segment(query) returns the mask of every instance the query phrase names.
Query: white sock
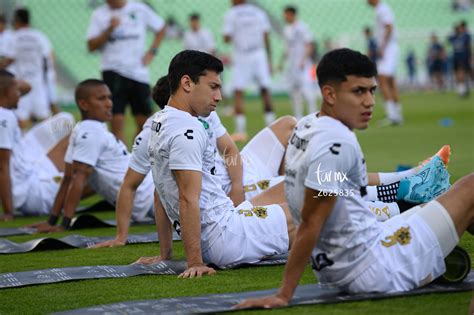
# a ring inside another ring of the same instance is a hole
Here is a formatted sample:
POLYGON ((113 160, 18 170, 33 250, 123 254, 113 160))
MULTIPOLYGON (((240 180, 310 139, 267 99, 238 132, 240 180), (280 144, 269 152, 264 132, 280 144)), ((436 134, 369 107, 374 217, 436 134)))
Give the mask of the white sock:
POLYGON ((396 119, 396 121, 401 122, 403 121, 402 106, 401 104, 397 102, 398 103, 394 103, 394 116, 396 119))
POLYGON ((295 117, 299 120, 302 116, 303 118, 303 98, 302 93, 298 90, 292 90, 291 93, 292 100, 293 110, 295 117))
POLYGON ((235 132, 238 133, 246 133, 246 118, 244 114, 236 114, 235 117, 234 121, 235 125, 235 132))
POLYGON ((393 203, 386 203, 378 201, 374 202, 366 202, 366 203, 369 208, 376 216, 378 221, 385 221, 395 216, 400 214, 400 210, 397 203, 391 202, 393 203))
POLYGON ((366 199, 370 201, 377 201, 378 199, 377 190, 377 186, 367 186, 366 189, 367 195, 366 199))
POLYGON ((380 181, 380 185, 386 185, 391 184, 416 174, 416 170, 417 169, 413 168, 411 169, 399 172, 385 173, 378 173, 380 181))
POLYGON ((463 90, 463 84, 461 83, 456 83, 456 91, 458 94, 462 94, 463 90))
POLYGON ((264 117, 266 126, 268 126, 275 121, 275 116, 274 112, 265 112, 264 117))
POLYGON ((396 110, 395 105, 393 101, 389 100, 384 103, 385 109, 385 113, 387 118, 392 121, 395 120, 396 120, 396 110))

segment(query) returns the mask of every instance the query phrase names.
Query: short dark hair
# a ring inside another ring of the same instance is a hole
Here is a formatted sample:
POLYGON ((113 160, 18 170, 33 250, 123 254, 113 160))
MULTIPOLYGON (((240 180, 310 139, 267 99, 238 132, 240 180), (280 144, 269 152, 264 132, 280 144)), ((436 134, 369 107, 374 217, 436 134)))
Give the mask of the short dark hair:
POLYGON ((200 14, 196 13, 192 13, 189 17, 190 20, 200 20, 200 14))
POLYGON ((75 91, 75 100, 78 104, 79 100, 83 100, 87 99, 90 95, 90 89, 94 87, 106 85, 107 84, 103 81, 98 79, 87 79, 83 81, 82 81, 76 86, 75 91))
POLYGON ((162 109, 166 106, 170 97, 170 86, 168 80, 168 76, 166 75, 158 79, 152 90, 152 98, 158 106, 162 109))
POLYGON ((0 69, 0 94, 2 95, 7 94, 8 89, 14 84, 15 80, 15 76, 10 72, 2 69, 1 71, 0 69))
POLYGON ((194 83, 198 83, 200 76, 206 75, 207 71, 212 71, 220 74, 223 70, 223 64, 219 59, 207 53, 193 50, 184 50, 174 56, 170 63, 168 73, 168 78, 171 94, 177 91, 181 79, 184 75, 188 75, 194 83))
POLYGON ((375 77, 377 74, 376 66, 367 56, 359 52, 346 48, 332 50, 325 54, 318 65, 317 70, 317 76, 320 87, 330 82, 336 83, 340 83, 347 80, 347 76, 352 75, 360 77, 375 77))
POLYGON ((28 9, 26 8, 20 8, 16 10, 15 9, 14 16, 15 21, 25 24, 29 24, 30 22, 30 14, 28 9))
POLYGON ((288 12, 293 14, 296 15, 297 13, 297 8, 293 6, 289 5, 290 6, 286 6, 284 9, 284 12, 288 12))

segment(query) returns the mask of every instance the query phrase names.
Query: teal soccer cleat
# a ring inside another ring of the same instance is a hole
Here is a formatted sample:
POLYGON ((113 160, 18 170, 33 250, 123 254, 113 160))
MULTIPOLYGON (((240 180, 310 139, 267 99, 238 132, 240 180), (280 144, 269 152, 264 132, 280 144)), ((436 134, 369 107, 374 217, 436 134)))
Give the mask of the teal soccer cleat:
POLYGON ((449 189, 450 185, 448 172, 445 165, 439 156, 436 155, 427 163, 414 175, 406 179, 400 181, 400 184, 397 195, 397 199, 417 204, 429 202, 449 189))

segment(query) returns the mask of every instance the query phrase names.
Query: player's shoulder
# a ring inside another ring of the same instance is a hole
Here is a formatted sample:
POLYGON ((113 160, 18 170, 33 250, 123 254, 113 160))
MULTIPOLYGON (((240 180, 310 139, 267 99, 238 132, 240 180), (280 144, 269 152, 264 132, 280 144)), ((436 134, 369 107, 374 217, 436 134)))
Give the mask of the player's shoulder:
POLYGON ((307 116, 297 125, 297 129, 308 129, 310 136, 308 147, 317 151, 337 143, 339 147, 343 143, 352 148, 359 148, 356 136, 348 127, 338 120, 327 116, 319 117, 317 119, 314 113, 312 118, 311 115, 307 116))
POLYGON ((0 107, 0 117, 2 120, 15 121, 17 122, 17 120, 16 116, 12 110, 11 109, 3 108, 5 107, 0 107))
POLYGON ((154 121, 164 124, 166 128, 168 133, 180 133, 184 130, 192 129, 198 131, 205 131, 202 125, 197 118, 193 116, 189 113, 175 108, 170 106, 166 106, 163 110, 156 114, 154 121))
POLYGON ((106 125, 104 123, 94 120, 84 120, 78 123, 77 123, 73 130, 73 134, 76 139, 92 139, 96 142, 100 142, 102 140, 107 136, 109 132, 106 125))
POLYGON ((151 7, 146 4, 141 2, 130 1, 125 5, 127 5, 126 9, 129 10, 135 10, 146 11, 150 11, 154 12, 151 8, 151 7))

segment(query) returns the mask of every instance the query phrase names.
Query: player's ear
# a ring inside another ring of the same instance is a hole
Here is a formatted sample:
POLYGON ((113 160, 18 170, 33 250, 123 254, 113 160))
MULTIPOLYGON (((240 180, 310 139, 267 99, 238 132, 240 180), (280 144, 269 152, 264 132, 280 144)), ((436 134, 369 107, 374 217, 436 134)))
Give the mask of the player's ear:
POLYGON ((88 103, 87 101, 83 99, 79 99, 77 102, 77 104, 81 112, 87 112, 89 108, 88 103))
POLYGON ((192 83, 193 83, 189 75, 183 75, 181 78, 180 83, 183 90, 188 93, 191 91, 192 83))
POLYGON ((334 87, 332 85, 326 84, 321 88, 321 91, 323 99, 328 105, 334 105, 336 100, 336 91, 334 87))

